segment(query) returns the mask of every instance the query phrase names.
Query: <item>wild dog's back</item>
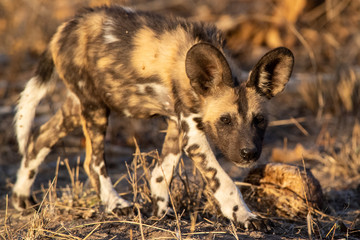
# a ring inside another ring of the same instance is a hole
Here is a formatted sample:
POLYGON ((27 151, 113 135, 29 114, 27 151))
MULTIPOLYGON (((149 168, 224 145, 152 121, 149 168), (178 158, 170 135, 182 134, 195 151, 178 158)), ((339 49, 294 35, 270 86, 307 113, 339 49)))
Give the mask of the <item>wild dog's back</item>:
MULTIPOLYGON (((174 115, 174 103, 177 97, 172 95, 175 90, 181 94, 191 95, 188 99, 196 100, 185 72, 185 57, 189 48, 198 42, 208 42, 222 50, 223 40, 219 31, 214 27, 201 23, 192 23, 180 18, 165 17, 145 12, 136 12, 126 8, 118 7, 101 7, 93 9, 87 9, 68 22, 61 26, 51 42, 50 47, 57 71, 67 85, 81 100, 90 98, 97 103, 103 102, 111 108, 128 116, 137 117, 148 117, 156 114, 169 116, 174 115)), ((191 108, 195 101, 188 101, 184 106, 191 108)))

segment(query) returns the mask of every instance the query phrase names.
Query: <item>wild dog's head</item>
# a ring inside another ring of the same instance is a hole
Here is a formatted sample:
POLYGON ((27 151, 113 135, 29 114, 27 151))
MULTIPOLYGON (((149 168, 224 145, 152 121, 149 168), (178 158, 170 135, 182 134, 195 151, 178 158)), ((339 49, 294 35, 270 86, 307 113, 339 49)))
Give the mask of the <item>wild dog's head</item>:
POLYGON ((286 48, 283 47, 272 50, 262 57, 250 73, 247 81, 242 83, 238 86, 234 86, 235 78, 225 57, 216 47, 206 43, 198 43, 191 48, 187 53, 186 60, 186 72, 194 91, 198 94, 201 101, 201 109, 203 117, 201 121, 203 128, 206 133, 227 158, 239 166, 246 166, 256 161, 260 156, 262 149, 262 144, 265 132, 268 122, 264 104, 270 99, 282 91, 289 80, 293 68, 294 60, 292 52, 286 48))

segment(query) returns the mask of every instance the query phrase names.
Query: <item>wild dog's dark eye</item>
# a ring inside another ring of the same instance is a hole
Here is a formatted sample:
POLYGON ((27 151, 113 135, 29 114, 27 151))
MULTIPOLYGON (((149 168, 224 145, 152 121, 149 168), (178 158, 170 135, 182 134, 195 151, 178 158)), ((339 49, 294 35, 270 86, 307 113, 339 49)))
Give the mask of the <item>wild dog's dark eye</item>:
POLYGON ((261 123, 261 122, 265 121, 265 120, 264 116, 260 115, 258 115, 254 117, 254 121, 257 123, 261 123))
POLYGON ((231 117, 227 115, 223 116, 221 116, 220 119, 221 122, 228 125, 231 123, 231 117))
POLYGON ((266 125, 266 120, 264 116, 262 115, 257 115, 255 116, 254 116, 253 120, 254 124, 259 126, 260 127, 265 127, 266 125))

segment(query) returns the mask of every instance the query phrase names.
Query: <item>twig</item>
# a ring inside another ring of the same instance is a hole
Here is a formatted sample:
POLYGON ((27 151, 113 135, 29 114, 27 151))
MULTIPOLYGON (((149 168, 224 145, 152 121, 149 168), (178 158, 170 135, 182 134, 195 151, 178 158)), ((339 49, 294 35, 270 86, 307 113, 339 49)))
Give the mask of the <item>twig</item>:
MULTIPOLYGON (((302 158, 302 162, 304 171, 305 179, 302 179, 302 176, 300 171, 298 168, 300 178, 304 181, 301 182, 303 182, 302 186, 303 188, 304 196, 308 210, 307 219, 306 217, 307 223, 308 233, 309 239, 312 239, 312 232, 314 232, 315 233, 313 225, 317 225, 314 221, 312 217, 312 214, 313 208, 309 203, 306 189, 305 188, 305 184, 309 183, 308 179, 305 162, 303 156, 302 158)), ((320 237, 320 239, 322 239, 321 236, 320 237)), ((319 233, 320 234, 320 230, 319 233)))
POLYGON ((137 163, 139 158, 141 158, 141 153, 139 147, 135 138, 133 138, 134 144, 135 142, 136 149, 132 163, 134 164, 133 168, 133 172, 134 171, 132 175, 131 175, 128 167, 126 164, 128 171, 128 175, 129 173, 130 180, 133 190, 133 202, 136 203, 137 195, 138 195, 137 178, 137 163))
POLYGON ((236 227, 234 225, 233 221, 230 221, 231 225, 231 232, 233 236, 234 236, 236 240, 240 240, 239 239, 237 235, 236 227))
POLYGON ((307 130, 303 127, 301 125, 295 118, 291 118, 292 121, 295 125, 305 136, 309 136, 309 134, 307 130))
MULTIPOLYGON (((180 224, 177 213, 174 202, 172 196, 170 189, 169 183, 168 183, 163 169, 161 165, 160 165, 162 173, 163 174, 165 183, 166 183, 169 195, 170 201, 172 205, 174 212, 176 220, 176 222, 178 229, 178 235, 180 240, 182 239, 181 234, 180 224)), ((158 158, 159 159, 160 159, 159 155, 158 158)))
POLYGON ((304 122, 306 121, 306 117, 301 117, 299 118, 292 118, 288 119, 280 120, 271 121, 269 124, 269 126, 273 127, 274 126, 280 126, 294 124, 294 120, 298 122, 299 123, 304 122))
POLYGON ((225 234, 228 232, 222 231, 212 231, 208 232, 199 232, 187 233, 183 233, 184 236, 198 235, 213 234, 225 234))
POLYGON ((39 214, 42 207, 44 203, 46 198, 48 195, 50 191, 53 187, 57 180, 57 176, 55 176, 49 187, 46 192, 40 204, 38 209, 35 213, 35 214, 39 214))
POLYGON ((58 231, 62 228, 65 230, 63 231, 67 231, 65 232, 71 236, 71 237, 75 238, 75 237, 65 226, 63 222, 61 222, 61 228, 57 229, 56 233, 58 233, 58 231))
POLYGON ((334 236, 337 225, 337 223, 335 222, 329 231, 326 235, 325 238, 329 238, 328 237, 331 233, 332 231, 333 233, 333 238, 334 236))
POLYGON ((312 240, 312 220, 311 213, 309 210, 306 218, 307 225, 307 229, 308 235, 309 240, 312 240))
POLYGON ((75 187, 74 173, 74 170, 72 169, 71 168, 69 164, 69 162, 67 158, 65 158, 64 161, 66 167, 70 176, 71 184, 73 191, 75 187))
POLYGON ((101 226, 101 224, 97 224, 99 225, 96 225, 94 229, 82 240, 84 240, 88 239, 94 232, 95 231, 101 226))
POLYGON ((55 176, 54 181, 55 179, 52 190, 54 191, 50 192, 49 196, 49 200, 51 203, 55 203, 57 198, 56 188, 57 186, 57 181, 59 172, 60 158, 59 156, 57 159, 57 162, 55 172, 55 176))
POLYGON ((116 187, 125 177, 126 179, 126 176, 128 175, 124 174, 122 175, 121 175, 113 185, 113 187, 116 187))
POLYGON ((290 30, 298 39, 305 48, 307 51, 310 58, 311 64, 313 66, 313 70, 314 74, 317 74, 318 70, 318 68, 314 51, 313 50, 309 44, 299 31, 296 28, 294 24, 288 23, 287 25, 290 30))
POLYGON ((83 240, 80 238, 72 235, 68 235, 56 232, 46 229, 41 229, 41 231, 50 233, 56 236, 65 237, 63 238, 70 239, 68 238, 72 239, 83 240))
POLYGON ((125 161, 125 166, 126 166, 129 178, 129 180, 128 180, 130 183, 133 189, 133 193, 134 197, 133 195, 133 200, 137 199, 136 198, 137 193, 137 189, 135 187, 134 189, 133 181, 134 183, 133 177, 130 171, 130 169, 127 163, 125 161))
POLYGON ((145 240, 143 229, 142 220, 141 214, 138 204, 135 203, 136 208, 137 208, 139 220, 140 233, 141 233, 142 240, 145 240))
POLYGON ((75 190, 76 194, 74 195, 79 196, 81 196, 78 194, 82 193, 82 185, 80 181, 79 180, 80 163, 80 158, 78 155, 77 162, 75 173, 75 185, 76 189, 75 190))
POLYGON ((4 222, 4 226, 5 234, 12 239, 12 237, 10 237, 10 233, 9 233, 7 225, 8 213, 8 194, 6 194, 6 206, 5 213, 4 222))
MULTIPOLYGON (((116 223, 123 223, 127 224, 140 225, 140 223, 132 221, 122 220, 115 220, 113 221, 106 221, 98 222, 88 223, 80 225, 71 228, 69 229, 81 228, 87 226, 89 226, 97 224, 101 224, 116 223)), ((142 223, 142 226, 154 229, 159 230, 170 233, 174 235, 177 234, 175 233, 177 232, 166 229, 158 227, 155 226, 142 223)))

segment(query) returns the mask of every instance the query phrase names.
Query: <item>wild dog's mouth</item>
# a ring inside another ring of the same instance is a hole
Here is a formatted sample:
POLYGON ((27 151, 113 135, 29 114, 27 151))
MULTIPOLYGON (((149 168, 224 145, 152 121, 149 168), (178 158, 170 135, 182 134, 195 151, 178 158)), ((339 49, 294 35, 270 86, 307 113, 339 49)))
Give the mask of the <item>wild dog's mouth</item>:
POLYGON ((247 161, 249 160, 243 161, 231 161, 238 167, 247 168, 251 167, 255 165, 258 159, 253 159, 255 160, 247 161))
POLYGON ((241 168, 252 168, 255 164, 255 162, 249 163, 243 164, 245 163, 235 163, 234 161, 235 166, 241 168))

